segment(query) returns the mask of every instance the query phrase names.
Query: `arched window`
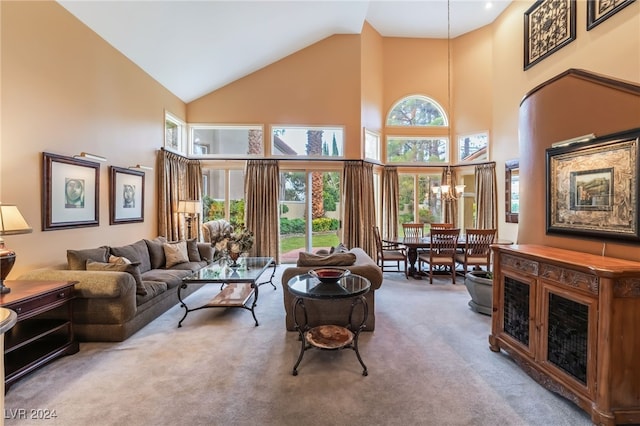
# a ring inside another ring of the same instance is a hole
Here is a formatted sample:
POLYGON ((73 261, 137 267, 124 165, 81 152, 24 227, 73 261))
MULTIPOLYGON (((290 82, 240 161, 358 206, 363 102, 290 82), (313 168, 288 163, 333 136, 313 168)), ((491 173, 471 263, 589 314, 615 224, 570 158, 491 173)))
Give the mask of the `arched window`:
POLYGON ((448 127, 449 125, 448 119, 444 110, 437 102, 432 99, 422 95, 410 95, 397 102, 391 109, 387 117, 386 126, 412 126, 423 127, 427 126, 448 127))

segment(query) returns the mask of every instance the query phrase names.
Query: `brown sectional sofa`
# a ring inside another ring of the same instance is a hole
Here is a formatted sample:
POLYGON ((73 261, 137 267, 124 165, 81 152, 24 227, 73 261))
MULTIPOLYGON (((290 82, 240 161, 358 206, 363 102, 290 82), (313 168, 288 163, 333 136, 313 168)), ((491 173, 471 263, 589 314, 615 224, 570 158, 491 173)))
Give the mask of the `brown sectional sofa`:
MULTIPOLYGON (((365 323, 365 331, 373 331, 375 327, 375 292, 382 285, 383 275, 381 270, 373 259, 361 248, 353 248, 345 253, 355 255, 355 262, 349 265, 345 265, 343 253, 336 253, 325 256, 316 256, 301 252, 296 266, 287 268, 283 272, 282 279, 286 327, 287 331, 295 331, 295 325, 292 308, 295 297, 287 290, 287 282, 294 276, 304 274, 312 269, 323 266, 336 266, 350 270, 352 274, 363 276, 371 282, 371 289, 365 295, 368 306, 368 317, 365 323)), ((333 324, 339 325, 347 323, 349 313, 351 305, 351 299, 318 300, 312 300, 306 299, 305 304, 310 326, 333 324)), ((354 321, 358 322, 362 320, 354 312, 354 321)))
MULTIPOLYGON (((129 245, 118 247, 105 246, 92 249, 67 251, 68 264, 64 269, 37 269, 21 275, 18 279, 33 280, 66 280, 79 282, 75 285, 76 298, 72 301, 74 333, 79 341, 123 341, 174 305, 178 304, 177 291, 182 278, 212 262, 213 250, 210 244, 193 241, 187 242, 188 254, 189 259, 167 268, 164 246, 167 242, 162 236, 152 240, 143 239, 129 245), (135 266, 128 265, 121 267, 127 271, 113 271, 113 266, 107 266, 110 256, 125 257, 135 266), (94 267, 101 267, 105 270, 87 270, 87 263, 94 267)), ((202 286, 190 285, 181 292, 184 298, 202 286)))

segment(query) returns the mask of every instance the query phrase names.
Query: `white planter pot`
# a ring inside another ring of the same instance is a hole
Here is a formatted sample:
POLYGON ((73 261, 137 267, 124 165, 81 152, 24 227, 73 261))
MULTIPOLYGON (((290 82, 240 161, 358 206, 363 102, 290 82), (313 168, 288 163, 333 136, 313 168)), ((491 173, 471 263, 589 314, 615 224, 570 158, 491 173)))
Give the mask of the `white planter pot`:
POLYGON ((492 311, 492 279, 486 277, 487 271, 470 271, 465 276, 465 285, 472 299, 469 302, 469 306, 476 312, 488 315, 491 315, 492 311))

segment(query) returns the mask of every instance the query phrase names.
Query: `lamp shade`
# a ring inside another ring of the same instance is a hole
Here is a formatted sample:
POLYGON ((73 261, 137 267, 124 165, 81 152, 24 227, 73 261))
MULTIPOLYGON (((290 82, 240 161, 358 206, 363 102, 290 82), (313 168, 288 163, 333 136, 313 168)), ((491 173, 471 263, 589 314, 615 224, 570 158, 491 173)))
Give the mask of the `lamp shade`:
POLYGON ((180 200, 178 203, 178 212, 192 215, 200 213, 202 209, 200 201, 196 200, 180 200))
POLYGON ((6 204, 0 204, 0 236, 9 235, 13 235, 31 233, 33 230, 28 224, 18 209, 16 205, 6 204))

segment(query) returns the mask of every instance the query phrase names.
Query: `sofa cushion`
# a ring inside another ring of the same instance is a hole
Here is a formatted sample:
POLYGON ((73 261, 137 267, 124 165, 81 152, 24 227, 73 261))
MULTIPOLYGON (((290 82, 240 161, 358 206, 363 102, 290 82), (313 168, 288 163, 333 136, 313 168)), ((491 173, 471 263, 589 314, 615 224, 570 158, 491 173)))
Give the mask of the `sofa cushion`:
POLYGON ((142 281, 152 281, 165 282, 169 288, 173 288, 178 286, 182 284, 182 279, 192 273, 192 271, 187 269, 183 270, 169 269, 171 270, 163 269, 153 269, 142 274, 142 281))
POLYGON ((164 250, 166 259, 166 263, 165 267, 169 269, 178 264, 188 262, 189 260, 187 249, 187 245, 186 241, 179 241, 181 242, 166 243, 162 246, 164 250))
POLYGON ((97 247, 99 248, 80 250, 67 250, 67 255, 68 269, 73 270, 86 270, 86 262, 89 260, 100 262, 107 262, 109 250, 107 246, 97 247))
POLYGON ((356 260, 356 255, 352 253, 336 253, 328 255, 317 255, 300 251, 297 266, 349 266, 354 264, 356 260))
POLYGON ((122 263, 123 264, 114 263, 96 262, 88 259, 86 265, 88 271, 103 271, 122 272, 126 272, 132 275, 136 283, 136 294, 146 295, 147 291, 143 283, 138 263, 128 263, 130 264, 122 263))
POLYGON ((198 247, 198 243, 196 239, 190 239, 192 240, 187 240, 187 248, 188 260, 191 262, 199 262, 202 260, 200 254, 198 247))
POLYGON ((140 265, 140 271, 143 272, 150 270, 151 266, 149 251, 143 239, 129 245, 118 247, 110 247, 110 251, 113 256, 125 257, 134 263, 139 261, 140 265))
POLYGON ((166 261, 163 245, 167 243, 167 239, 163 236, 159 236, 152 240, 144 240, 147 246, 149 252, 151 269, 156 269, 165 267, 166 261))
POLYGON ((168 287, 167 283, 163 282, 153 281, 143 281, 143 284, 147 292, 148 293, 144 295, 136 294, 136 305, 139 306, 154 298, 160 294, 166 292, 168 287))

